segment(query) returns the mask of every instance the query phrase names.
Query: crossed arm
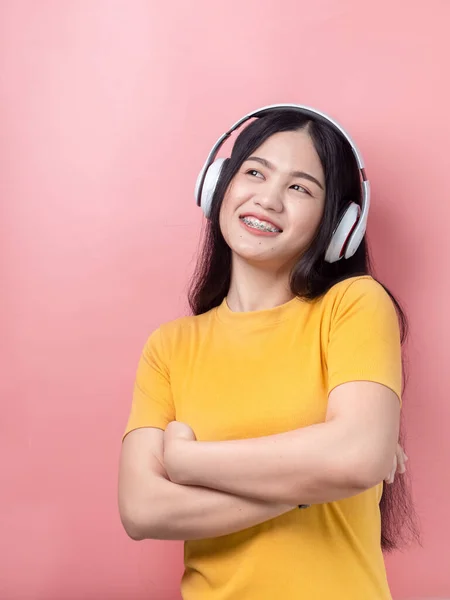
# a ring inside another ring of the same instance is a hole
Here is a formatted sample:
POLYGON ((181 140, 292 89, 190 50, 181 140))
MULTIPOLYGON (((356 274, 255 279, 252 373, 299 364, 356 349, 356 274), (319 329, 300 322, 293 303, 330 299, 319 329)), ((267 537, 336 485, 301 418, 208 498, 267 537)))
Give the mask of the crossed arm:
POLYGON ((125 529, 133 539, 155 538, 162 539, 199 539, 231 533, 260 523, 294 509, 299 505, 329 502, 357 494, 381 482, 392 469, 398 440, 400 402, 395 393, 385 386, 370 382, 350 382, 337 387, 330 394, 326 419, 323 423, 277 435, 253 439, 221 442, 198 442, 188 426, 174 422, 164 432, 157 430, 135 430, 125 438, 122 451, 119 479, 119 509, 125 529))

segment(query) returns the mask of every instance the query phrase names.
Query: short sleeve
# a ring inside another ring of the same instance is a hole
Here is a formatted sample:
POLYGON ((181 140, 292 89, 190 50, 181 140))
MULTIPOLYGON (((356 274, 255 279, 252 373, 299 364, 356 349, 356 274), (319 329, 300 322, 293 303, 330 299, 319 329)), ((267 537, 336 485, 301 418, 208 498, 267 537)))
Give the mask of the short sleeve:
POLYGON ((165 357, 162 343, 161 330, 158 329, 152 333, 147 341, 140 357, 135 380, 131 409, 124 437, 133 430, 144 427, 153 427, 164 429, 170 421, 175 420, 167 357, 165 357))
POLYGON ((402 361, 399 323, 395 307, 390 297, 381 285, 372 278, 367 277, 354 280, 345 290, 331 319, 327 357, 328 377, 328 392, 343 383, 354 381, 369 381, 382 384, 393 390, 401 400, 402 384, 402 361))

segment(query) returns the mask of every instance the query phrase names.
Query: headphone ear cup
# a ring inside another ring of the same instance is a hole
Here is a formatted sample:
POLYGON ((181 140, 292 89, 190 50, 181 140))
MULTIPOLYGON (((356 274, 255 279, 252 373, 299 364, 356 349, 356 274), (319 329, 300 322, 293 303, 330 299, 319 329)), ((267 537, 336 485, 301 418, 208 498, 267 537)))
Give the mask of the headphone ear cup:
MULTIPOLYGON (((228 159, 224 158, 218 158, 210 165, 206 173, 201 192, 200 205, 204 213, 206 218, 210 218, 212 202, 216 188, 224 167, 228 159)), ((196 189, 199 188, 201 174, 197 181, 196 189)))
MULTIPOLYGON (((360 206, 355 203, 351 203, 344 212, 337 227, 334 232, 326 253, 325 256, 325 261, 331 263, 337 262, 344 256, 346 247, 348 240, 358 221, 361 211, 360 206)), ((351 257, 346 255, 346 259, 351 257)))

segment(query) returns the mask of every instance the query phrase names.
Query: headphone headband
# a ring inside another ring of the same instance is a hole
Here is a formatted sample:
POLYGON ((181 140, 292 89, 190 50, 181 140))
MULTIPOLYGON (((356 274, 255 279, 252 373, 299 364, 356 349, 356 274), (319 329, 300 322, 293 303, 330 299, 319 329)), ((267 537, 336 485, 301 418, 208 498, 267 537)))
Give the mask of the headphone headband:
POLYGON ((334 127, 347 141, 351 148, 360 172, 362 192, 361 207, 361 212, 358 216, 357 221, 349 233, 345 242, 345 256, 348 258, 355 253, 363 238, 366 230, 370 201, 370 186, 366 175, 364 162, 361 154, 357 146, 351 137, 339 123, 325 113, 304 105, 292 104, 273 104, 261 108, 251 112, 241 118, 227 131, 218 139, 212 148, 198 177, 195 192, 195 198, 198 206, 202 206, 202 195, 205 179, 209 168, 214 162, 218 152, 224 143, 231 135, 234 131, 251 118, 259 118, 274 110, 295 110, 328 123, 334 127))

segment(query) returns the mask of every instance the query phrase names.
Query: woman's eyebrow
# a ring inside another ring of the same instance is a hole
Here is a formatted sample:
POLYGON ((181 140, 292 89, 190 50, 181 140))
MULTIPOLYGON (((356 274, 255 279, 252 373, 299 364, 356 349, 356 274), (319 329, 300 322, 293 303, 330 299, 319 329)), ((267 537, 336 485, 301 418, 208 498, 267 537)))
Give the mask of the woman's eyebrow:
MULTIPOLYGON (((323 190, 324 189, 322 185, 316 178, 309 174, 305 172, 301 171, 294 171, 289 174, 293 177, 296 177, 306 179, 314 183, 323 190)), ((247 159, 248 161, 252 160, 260 163, 266 167, 271 170, 275 170, 274 165, 266 159, 260 157, 252 156, 247 159)))

